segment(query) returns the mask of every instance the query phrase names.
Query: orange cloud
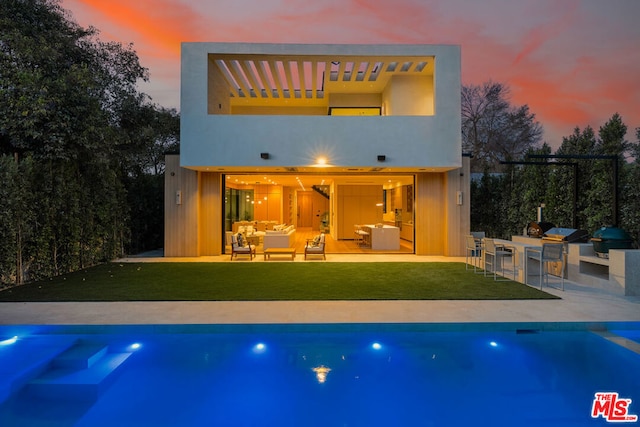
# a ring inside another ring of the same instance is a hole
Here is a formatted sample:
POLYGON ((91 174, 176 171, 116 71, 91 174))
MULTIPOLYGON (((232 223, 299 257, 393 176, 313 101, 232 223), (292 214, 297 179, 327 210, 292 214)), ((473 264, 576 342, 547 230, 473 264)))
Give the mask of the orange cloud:
POLYGON ((99 13, 107 19, 111 25, 121 29, 135 32, 141 37, 140 44, 145 45, 145 50, 158 50, 179 58, 180 46, 180 41, 193 40, 198 38, 199 17, 189 8, 170 0, 139 0, 135 1, 123 0, 112 0, 108 2, 101 0, 77 0, 82 4, 99 13))
POLYGON ((515 105, 527 104, 545 128, 545 138, 553 145, 561 139, 558 131, 567 136, 577 126, 601 126, 614 112, 619 112, 631 130, 640 125, 640 87, 637 83, 640 66, 637 56, 640 31, 634 19, 640 12, 640 2, 585 2, 574 0, 559 2, 486 0, 482 2, 470 0, 393 0, 290 0, 268 1, 242 0, 227 1, 217 0, 62 0, 64 6, 83 16, 82 25, 93 25, 102 31, 101 39, 110 38, 125 43, 134 42, 142 64, 150 69, 152 81, 149 87, 153 95, 172 99, 168 105, 178 107, 180 59, 180 41, 292 43, 362 43, 367 44, 406 43, 459 44, 462 49, 462 84, 478 84, 491 80, 510 85, 515 105))

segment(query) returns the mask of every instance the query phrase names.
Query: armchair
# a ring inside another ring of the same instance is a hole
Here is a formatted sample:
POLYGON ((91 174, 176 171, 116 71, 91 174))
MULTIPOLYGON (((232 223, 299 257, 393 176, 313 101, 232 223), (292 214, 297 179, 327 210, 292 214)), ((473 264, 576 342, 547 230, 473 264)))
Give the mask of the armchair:
POLYGON ((307 255, 322 255, 323 259, 326 260, 325 251, 325 234, 323 233, 313 239, 307 239, 306 242, 304 252, 305 256, 305 260, 307 259, 307 255))
POLYGON ((252 244, 243 242, 242 240, 242 236, 238 234, 232 234, 231 238, 232 242, 232 247, 231 259, 232 261, 235 255, 236 259, 239 254, 245 255, 248 254, 251 261, 255 255, 256 257, 256 246, 252 244), (239 240, 239 235, 240 237, 241 240, 239 240))

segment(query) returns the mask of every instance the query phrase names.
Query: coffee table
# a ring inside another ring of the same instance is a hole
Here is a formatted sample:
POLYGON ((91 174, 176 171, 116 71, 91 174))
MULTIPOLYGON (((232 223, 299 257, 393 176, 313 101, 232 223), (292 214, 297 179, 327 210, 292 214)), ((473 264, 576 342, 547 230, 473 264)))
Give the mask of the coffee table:
POLYGON ((295 258, 296 254, 296 249, 294 248, 268 248, 264 250, 264 259, 265 261, 270 260, 271 255, 290 255, 292 262, 295 258))

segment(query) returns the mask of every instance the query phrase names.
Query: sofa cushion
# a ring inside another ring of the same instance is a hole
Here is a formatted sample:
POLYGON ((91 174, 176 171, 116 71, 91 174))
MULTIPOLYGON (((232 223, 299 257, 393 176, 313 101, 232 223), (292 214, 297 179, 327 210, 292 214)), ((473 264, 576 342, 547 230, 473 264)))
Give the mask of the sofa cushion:
POLYGON ((263 244, 264 250, 271 247, 282 248, 293 247, 295 244, 295 238, 296 230, 292 229, 289 233, 278 232, 266 233, 263 239, 263 244))

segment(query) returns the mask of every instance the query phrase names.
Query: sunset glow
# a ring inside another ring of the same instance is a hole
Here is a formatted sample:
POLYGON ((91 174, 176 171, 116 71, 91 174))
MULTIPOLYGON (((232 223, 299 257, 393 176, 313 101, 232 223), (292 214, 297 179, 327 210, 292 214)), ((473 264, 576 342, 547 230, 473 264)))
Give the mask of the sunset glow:
MULTIPOLYGON (((634 0, 567 0, 562 2, 542 0, 521 0, 514 2, 499 0, 451 0, 446 2, 431 0, 366 1, 362 0, 215 0, 204 2, 197 0, 62 0, 62 6, 70 11, 77 22, 84 27, 91 25, 99 29, 102 40, 114 40, 124 44, 133 43, 143 66, 149 68, 151 81, 140 86, 140 90, 150 95, 154 103, 179 110, 180 64, 180 43, 186 41, 268 43, 454 44, 462 46, 462 84, 478 84, 491 80, 510 86, 513 105, 527 104, 545 128, 544 139, 553 147, 559 146, 562 136, 569 136, 575 127, 591 126, 596 130, 618 111, 631 131, 640 125, 640 48, 640 26, 635 22, 640 14, 640 1, 634 0)), ((630 131, 627 139, 634 139, 630 131)))

